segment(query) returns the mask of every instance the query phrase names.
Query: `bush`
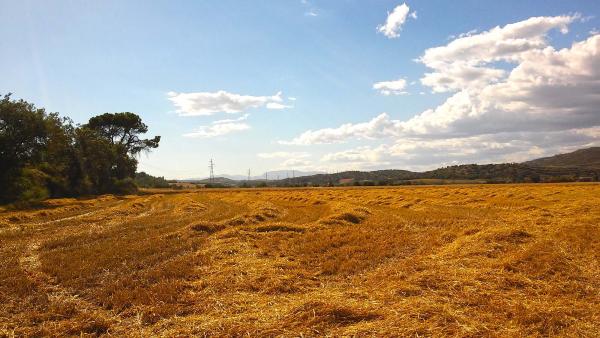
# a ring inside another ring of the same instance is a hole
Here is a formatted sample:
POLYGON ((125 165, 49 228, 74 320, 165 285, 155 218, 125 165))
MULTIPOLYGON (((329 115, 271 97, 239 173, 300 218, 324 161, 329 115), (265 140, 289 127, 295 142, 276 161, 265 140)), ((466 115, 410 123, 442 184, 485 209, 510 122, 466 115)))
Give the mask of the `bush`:
POLYGON ((123 195, 137 193, 138 189, 133 179, 131 178, 124 178, 126 179, 118 180, 114 180, 113 183, 112 192, 116 194, 120 194, 123 195))
POLYGON ((135 174, 135 182, 138 187, 145 188, 169 188, 169 184, 167 180, 164 179, 164 177, 156 177, 148 174, 144 172, 140 172, 135 174))
POLYGON ((48 178, 48 175, 36 169, 23 169, 13 188, 13 193, 17 201, 24 202, 36 202, 48 198, 49 192, 46 186, 48 178))

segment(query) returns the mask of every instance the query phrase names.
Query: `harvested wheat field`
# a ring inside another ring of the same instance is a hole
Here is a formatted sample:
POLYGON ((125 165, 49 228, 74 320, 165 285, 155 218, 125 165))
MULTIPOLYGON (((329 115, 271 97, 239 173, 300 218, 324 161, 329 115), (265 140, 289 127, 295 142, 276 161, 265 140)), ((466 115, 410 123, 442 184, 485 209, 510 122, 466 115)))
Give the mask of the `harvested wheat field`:
POLYGON ((201 190, 172 193, 151 192, 137 196, 50 200, 43 209, 0 212, 0 336, 116 335, 121 336, 462 336, 599 336, 600 330, 600 184, 558 184, 554 185, 487 185, 390 188, 201 190))

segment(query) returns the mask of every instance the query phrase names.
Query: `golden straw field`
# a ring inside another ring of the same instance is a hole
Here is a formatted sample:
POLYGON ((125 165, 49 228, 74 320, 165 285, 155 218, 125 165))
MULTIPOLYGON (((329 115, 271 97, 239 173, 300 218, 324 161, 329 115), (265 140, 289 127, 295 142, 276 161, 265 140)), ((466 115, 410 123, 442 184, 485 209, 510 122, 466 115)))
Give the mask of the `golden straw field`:
POLYGON ((477 185, 377 188, 245 189, 229 190, 149 191, 142 195, 119 197, 107 195, 92 199, 55 199, 36 209, 0 211, 0 336, 57 336, 80 335, 153 336, 489 336, 600 336, 600 184, 540 184, 536 185, 477 185))

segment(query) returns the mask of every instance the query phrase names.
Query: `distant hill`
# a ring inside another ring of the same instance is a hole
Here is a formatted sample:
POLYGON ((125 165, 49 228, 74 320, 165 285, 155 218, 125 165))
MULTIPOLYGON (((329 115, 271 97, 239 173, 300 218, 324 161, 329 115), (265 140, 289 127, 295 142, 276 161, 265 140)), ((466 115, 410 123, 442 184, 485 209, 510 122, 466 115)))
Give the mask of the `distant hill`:
POLYGON ((374 184, 381 184, 388 181, 390 183, 405 180, 415 179, 420 177, 420 173, 403 170, 391 169, 393 170, 361 171, 348 171, 331 174, 321 174, 308 176, 298 177, 294 179, 284 180, 280 180, 284 183, 289 183, 293 185, 338 185, 341 180, 351 180, 353 181, 348 183, 361 182, 371 182, 374 184))
MULTIPOLYGON (((504 163, 502 164, 491 164, 483 165, 471 164, 450 166, 424 172, 415 172, 400 170, 386 170, 366 172, 356 171, 349 171, 326 175, 317 175, 302 177, 294 180, 292 185, 317 185, 321 186, 332 185, 380 185, 461 183, 512 183, 535 182, 563 182, 576 181, 583 178, 596 181, 600 178, 600 169, 572 167, 537 167, 516 163, 504 163)), ((288 182, 282 181, 284 185, 288 182)))
POLYGON ((591 148, 581 149, 570 153, 554 155, 555 156, 541 158, 525 162, 522 164, 538 167, 569 167, 592 168, 600 169, 600 147, 593 147, 591 148))
MULTIPOLYGON (((509 163, 478 165, 474 164, 454 165, 424 172, 415 172, 403 170, 382 170, 366 172, 360 171, 349 171, 332 174, 324 174, 301 177, 294 180, 292 185, 337 185, 342 184, 346 185, 359 184, 377 185, 396 184, 413 184, 478 182, 497 183, 530 182, 563 182, 583 180, 600 181, 600 147, 595 147, 579 150, 566 154, 562 154, 521 163, 509 163)), ((284 179, 283 184, 289 184, 284 179)))
POLYGON ((201 184, 210 184, 210 183, 223 185, 228 186, 235 186, 237 185, 239 181, 238 180, 234 180, 226 177, 215 177, 212 181, 208 178, 200 179, 196 180, 192 179, 186 180, 177 180, 180 182, 185 182, 201 184))
MULTIPOLYGON (((308 176, 320 174, 324 172, 314 171, 285 170, 277 170, 275 171, 270 171, 266 174, 269 180, 283 179, 287 178, 308 176)), ((237 175, 219 174, 217 178, 227 179, 233 181, 245 181, 248 179, 247 175, 237 175)), ((207 176, 200 178, 196 178, 182 179, 177 181, 186 182, 203 182, 208 180, 207 176)), ((254 180, 259 181, 265 179, 265 172, 264 174, 251 176, 250 181, 254 180)))
MULTIPOLYGON (((520 163, 511 163, 489 164, 482 165, 474 164, 454 165, 423 172, 416 172, 396 169, 371 171, 347 171, 330 174, 320 173, 315 174, 297 171, 293 174, 289 171, 277 171, 269 172, 267 181, 263 175, 251 177, 249 182, 245 176, 218 176, 211 182, 224 186, 325 186, 352 185, 390 185, 423 184, 476 183, 507 183, 542 182, 600 181, 600 147, 594 147, 575 151, 567 154, 562 154, 520 163)), ((204 184, 211 183, 207 178, 201 179, 178 180, 182 182, 190 182, 204 184)))

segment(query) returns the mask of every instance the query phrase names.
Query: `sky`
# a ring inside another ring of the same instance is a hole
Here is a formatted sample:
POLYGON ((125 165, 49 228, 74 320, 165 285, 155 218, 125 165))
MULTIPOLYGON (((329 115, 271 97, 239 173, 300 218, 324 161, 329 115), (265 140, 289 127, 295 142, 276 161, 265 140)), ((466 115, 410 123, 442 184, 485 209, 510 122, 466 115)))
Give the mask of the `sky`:
POLYGON ((259 174, 272 170, 336 171, 390 169, 426 170, 454 164, 516 162, 600 144, 600 1, 480 1, 296 0, 230 1, 57 1, 0 1, 0 94, 9 93, 82 124, 95 114, 130 111, 139 114, 149 127, 148 137, 161 135, 160 148, 140 157, 138 170, 168 178, 207 177, 209 159, 214 159, 216 174, 259 174))

